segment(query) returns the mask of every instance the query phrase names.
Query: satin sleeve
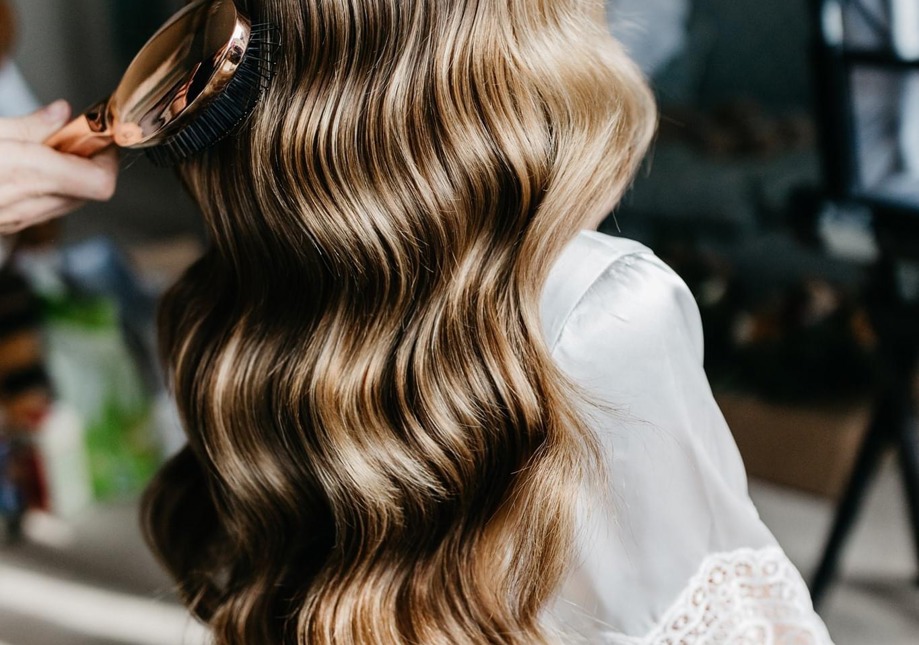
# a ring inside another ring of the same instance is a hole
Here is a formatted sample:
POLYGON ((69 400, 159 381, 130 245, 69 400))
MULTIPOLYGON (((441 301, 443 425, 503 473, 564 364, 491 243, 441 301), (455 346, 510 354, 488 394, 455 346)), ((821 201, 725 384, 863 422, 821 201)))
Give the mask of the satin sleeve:
POLYGON ((703 368, 703 337, 699 310, 687 286, 667 265, 646 249, 618 256, 607 265, 568 314, 551 346, 556 362, 585 393, 584 417, 595 432, 603 454, 606 479, 600 489, 587 491, 580 514, 579 557, 556 609, 563 622, 585 636, 585 642, 626 643, 831 643, 825 628, 813 609, 806 586, 758 515, 748 493, 745 471, 732 435, 716 403, 703 368))
POLYGON ((0 61, 0 117, 18 117, 32 112, 38 108, 39 104, 16 65, 10 60, 0 61))

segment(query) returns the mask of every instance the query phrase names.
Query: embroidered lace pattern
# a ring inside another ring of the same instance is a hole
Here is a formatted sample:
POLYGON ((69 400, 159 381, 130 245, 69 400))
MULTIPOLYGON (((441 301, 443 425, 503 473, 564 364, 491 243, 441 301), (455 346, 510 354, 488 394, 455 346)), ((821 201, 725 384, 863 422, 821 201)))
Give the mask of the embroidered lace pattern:
POLYGON ((746 549, 709 556, 703 563, 699 571, 653 631, 643 639, 628 639, 611 642, 638 643, 645 645, 833 645, 824 625, 814 611, 808 590, 800 575, 781 549, 773 547, 760 550, 746 549))

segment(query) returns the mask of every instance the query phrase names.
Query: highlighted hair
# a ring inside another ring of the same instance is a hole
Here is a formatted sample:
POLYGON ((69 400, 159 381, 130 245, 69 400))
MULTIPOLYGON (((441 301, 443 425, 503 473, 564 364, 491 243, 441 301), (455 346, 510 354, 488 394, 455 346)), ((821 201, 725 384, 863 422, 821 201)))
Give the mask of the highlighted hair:
POLYGON ((250 0, 244 4, 255 19, 281 27, 279 65, 268 93, 239 133, 181 169, 211 231, 211 247, 168 294, 161 311, 161 344, 190 444, 162 470, 145 498, 145 526, 150 543, 176 579, 189 608, 212 627, 218 644, 543 644, 556 638, 541 620, 572 559, 576 502, 585 479, 598 469, 594 439, 576 411, 577 395, 554 364, 542 335, 538 304, 549 269, 569 239, 616 205, 654 132, 654 105, 640 74, 605 31, 600 0, 250 0))

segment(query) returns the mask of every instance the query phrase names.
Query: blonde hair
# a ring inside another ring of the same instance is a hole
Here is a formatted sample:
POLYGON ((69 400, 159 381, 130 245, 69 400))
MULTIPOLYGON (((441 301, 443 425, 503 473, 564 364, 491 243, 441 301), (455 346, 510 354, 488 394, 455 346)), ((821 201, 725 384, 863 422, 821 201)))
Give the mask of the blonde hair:
POLYGON ((151 545, 178 581, 183 599, 223 644, 376 644, 543 643, 554 639, 540 618, 571 562, 577 493, 597 462, 594 439, 576 412, 576 393, 557 369, 542 336, 538 302, 551 265, 573 235, 618 202, 653 134, 654 105, 640 74, 605 31, 602 1, 585 0, 249 0, 246 7, 256 21, 270 21, 283 32, 278 66, 268 93, 237 135, 183 167, 181 174, 209 226, 211 247, 168 294, 161 311, 162 350, 188 433, 189 447, 166 465, 145 496, 145 526, 151 545))

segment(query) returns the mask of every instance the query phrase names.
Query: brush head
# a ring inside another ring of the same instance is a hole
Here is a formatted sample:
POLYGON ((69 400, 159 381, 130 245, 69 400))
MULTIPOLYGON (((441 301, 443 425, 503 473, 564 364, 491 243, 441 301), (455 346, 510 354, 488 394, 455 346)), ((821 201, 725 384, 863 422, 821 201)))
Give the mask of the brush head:
POLYGON ((273 74, 279 42, 277 29, 269 24, 252 25, 249 42, 243 57, 232 78, 224 89, 215 96, 208 105, 185 124, 177 124, 173 132, 164 133, 165 137, 154 146, 144 148, 144 152, 155 165, 162 167, 174 166, 213 146, 236 130, 252 112, 267 89, 273 74))

